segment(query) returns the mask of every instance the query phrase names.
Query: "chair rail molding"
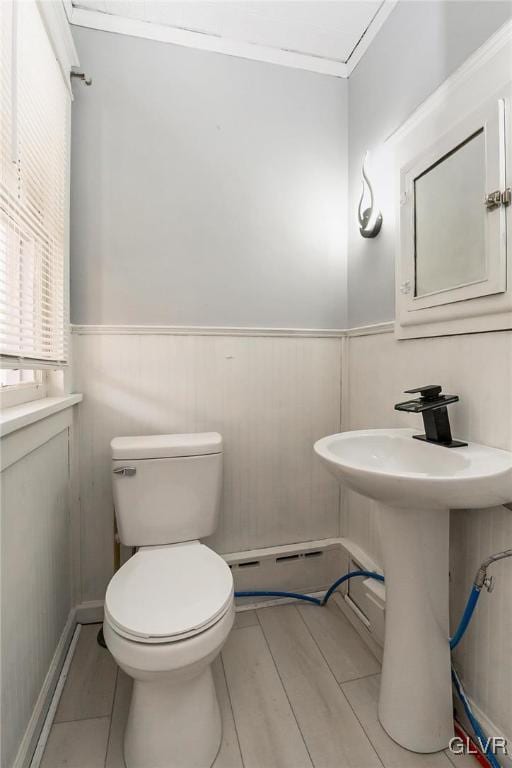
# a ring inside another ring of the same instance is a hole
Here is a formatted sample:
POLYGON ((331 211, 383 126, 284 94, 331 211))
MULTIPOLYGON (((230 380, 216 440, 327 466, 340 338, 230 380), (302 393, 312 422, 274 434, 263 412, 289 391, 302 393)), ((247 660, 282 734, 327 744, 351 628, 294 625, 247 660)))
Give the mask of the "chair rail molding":
POLYGON ((71 326, 71 334, 76 335, 156 335, 225 336, 256 337, 339 338, 369 335, 392 332, 394 327, 394 320, 385 322, 346 329, 275 328, 254 327, 206 326, 138 325, 101 325, 75 324, 71 326))
POLYGON ((77 335, 150 335, 230 336, 253 337, 290 337, 341 338, 346 332, 342 329, 317 329, 283 328, 212 326, 184 326, 162 325, 82 325, 76 324, 71 326, 71 333, 77 335))

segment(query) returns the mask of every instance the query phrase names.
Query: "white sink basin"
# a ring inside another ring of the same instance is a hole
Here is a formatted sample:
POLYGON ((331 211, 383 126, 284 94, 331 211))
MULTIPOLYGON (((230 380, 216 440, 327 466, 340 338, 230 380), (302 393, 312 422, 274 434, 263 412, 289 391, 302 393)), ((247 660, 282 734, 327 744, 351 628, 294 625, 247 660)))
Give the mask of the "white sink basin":
POLYGON ((472 443, 465 447, 447 448, 412 439, 417 430, 407 429, 376 429, 341 433, 322 438, 313 448, 332 473, 346 486, 368 497, 397 507, 434 508, 484 508, 512 501, 512 453, 472 443))
POLYGON ((379 706, 379 718, 384 728, 396 742, 415 752, 433 752, 446 748, 453 733, 449 632, 449 509, 454 508, 484 508, 512 501, 512 453, 470 443, 467 447, 448 448, 415 440, 411 429, 378 429, 342 433, 323 438, 315 444, 314 451, 343 485, 378 502, 381 542, 386 592, 386 618, 384 651, 379 706))

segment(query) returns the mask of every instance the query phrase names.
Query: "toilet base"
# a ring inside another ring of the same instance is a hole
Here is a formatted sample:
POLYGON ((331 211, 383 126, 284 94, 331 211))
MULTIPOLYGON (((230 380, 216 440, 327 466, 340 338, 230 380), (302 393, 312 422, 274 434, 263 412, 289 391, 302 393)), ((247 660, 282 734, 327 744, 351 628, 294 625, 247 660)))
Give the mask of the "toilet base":
POLYGON ((134 680, 133 689, 124 742, 124 753, 126 768, 211 768, 219 749, 222 735, 222 722, 211 669, 209 664, 192 677, 185 675, 183 679, 167 678, 152 681, 134 680))

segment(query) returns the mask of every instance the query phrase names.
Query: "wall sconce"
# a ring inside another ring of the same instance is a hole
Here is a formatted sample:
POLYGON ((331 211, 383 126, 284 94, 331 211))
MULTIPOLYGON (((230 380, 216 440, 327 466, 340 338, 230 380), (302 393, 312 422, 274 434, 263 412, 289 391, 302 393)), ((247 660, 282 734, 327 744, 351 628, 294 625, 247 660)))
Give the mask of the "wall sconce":
POLYGON ((372 187, 366 172, 365 164, 369 153, 367 151, 363 160, 362 169, 362 192, 358 207, 358 217, 360 228, 359 230, 362 237, 367 238, 374 238, 379 234, 383 220, 380 210, 374 206, 374 196, 372 187), (369 207, 362 211, 363 200, 365 196, 365 184, 368 189, 370 197, 369 207))

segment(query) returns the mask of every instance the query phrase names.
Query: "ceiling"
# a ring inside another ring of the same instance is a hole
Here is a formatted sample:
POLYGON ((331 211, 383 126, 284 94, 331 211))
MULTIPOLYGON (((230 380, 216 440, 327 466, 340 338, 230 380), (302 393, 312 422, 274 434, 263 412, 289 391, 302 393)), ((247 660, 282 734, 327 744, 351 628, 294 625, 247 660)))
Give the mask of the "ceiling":
POLYGON ((346 77, 395 4, 385 0, 318 0, 314 2, 303 0, 180 0, 72 0, 71 9, 68 1, 68 14, 72 23, 174 42, 197 47, 319 71, 346 77))

